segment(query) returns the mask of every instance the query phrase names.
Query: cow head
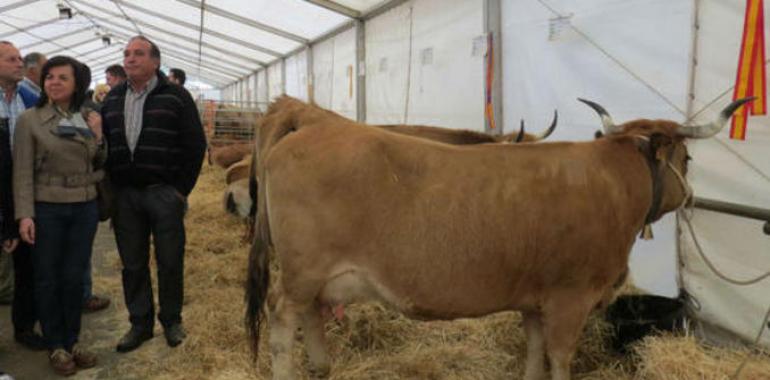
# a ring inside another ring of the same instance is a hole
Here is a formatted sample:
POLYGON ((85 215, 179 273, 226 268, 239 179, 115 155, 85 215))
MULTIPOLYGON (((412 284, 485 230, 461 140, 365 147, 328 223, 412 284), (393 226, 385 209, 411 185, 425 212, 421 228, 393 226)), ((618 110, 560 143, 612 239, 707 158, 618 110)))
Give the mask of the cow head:
POLYGON ((685 205, 692 197, 692 191, 686 180, 687 162, 690 158, 685 143, 687 138, 708 138, 714 136, 724 127, 731 116, 739 107, 756 98, 750 97, 737 100, 731 103, 721 111, 719 117, 713 122, 702 125, 685 126, 672 121, 642 119, 616 125, 607 111, 599 104, 583 99, 578 99, 596 111, 601 118, 603 129, 603 136, 610 139, 633 138, 640 149, 647 158, 653 177, 654 194, 653 205, 647 218, 647 223, 658 219, 664 214, 685 205))

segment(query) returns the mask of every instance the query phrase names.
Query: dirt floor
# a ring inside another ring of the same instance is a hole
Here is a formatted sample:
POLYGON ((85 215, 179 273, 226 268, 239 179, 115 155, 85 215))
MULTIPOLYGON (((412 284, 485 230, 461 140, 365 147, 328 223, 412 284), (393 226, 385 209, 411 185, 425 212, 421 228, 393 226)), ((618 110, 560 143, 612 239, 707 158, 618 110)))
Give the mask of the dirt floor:
MULTIPOLYGON (((106 310, 84 315, 82 321, 81 342, 99 355, 99 364, 93 369, 81 371, 68 379, 115 379, 111 374, 119 360, 129 354, 118 354, 114 348, 122 334, 128 329, 129 325, 121 294, 106 293, 105 281, 120 281, 119 262, 113 234, 108 223, 102 223, 99 227, 94 246, 93 258, 94 282, 94 292, 99 295, 108 295, 113 302, 106 310)), ((10 307, 4 304, 0 309, 0 370, 10 374, 18 380, 31 380, 62 379, 54 374, 48 365, 46 351, 29 351, 14 341, 10 318, 10 307)), ((145 344, 167 348, 159 328, 156 331, 156 338, 145 344)))

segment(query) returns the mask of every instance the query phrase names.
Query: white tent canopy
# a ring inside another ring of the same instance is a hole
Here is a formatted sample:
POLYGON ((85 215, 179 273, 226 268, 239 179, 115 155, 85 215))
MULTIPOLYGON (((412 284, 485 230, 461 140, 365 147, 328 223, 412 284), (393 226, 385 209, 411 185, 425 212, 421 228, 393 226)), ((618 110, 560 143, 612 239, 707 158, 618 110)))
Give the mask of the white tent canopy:
MULTIPOLYGON (((514 130, 523 117, 531 131, 545 128, 555 107, 561 118, 553 140, 589 140, 600 124, 594 112, 574 100, 579 96, 604 104, 618 122, 643 118, 708 122, 731 100, 743 27, 745 0, 344 0, 4 0, 0 2, 0 38, 14 42, 23 53, 69 54, 92 66, 95 80, 102 80, 104 67, 122 61, 122 49, 128 37, 143 33, 161 47, 164 67, 182 67, 190 79, 220 90, 224 101, 263 105, 282 93, 313 102, 350 118, 373 123, 427 124, 500 133, 514 130), (493 78, 490 83, 496 129, 485 116, 486 78, 493 78), (59 4, 72 9, 72 19, 59 19, 59 4), (109 37, 112 45, 105 46, 102 38, 109 37)), ((682 292, 689 296, 691 316, 750 341, 762 330, 761 345, 770 346, 770 332, 762 325, 770 304, 770 278, 747 286, 729 285, 704 264, 703 255, 731 278, 750 279, 770 271, 770 241, 758 221, 696 209, 678 219, 672 214, 655 224, 655 240, 635 244, 630 264, 634 284, 652 293, 674 296, 682 292), (700 245, 689 232, 689 220, 700 245)), ((729 140, 727 130, 713 138, 688 144, 693 160, 687 177, 697 196, 770 210, 770 158, 770 118, 750 117, 747 141, 729 140)))
POLYGON ((92 67, 95 81, 103 80, 105 67, 122 61, 122 50, 128 38, 141 34, 153 40, 161 49, 164 66, 182 68, 195 80, 214 87, 222 87, 243 78, 353 20, 386 5, 389 1, 375 0, 346 1, 256 0, 129 0, 98 1, 90 0, 4 0, 0 2, 0 38, 13 42, 24 54, 35 51, 50 56, 61 54, 71 55, 92 67), (70 9, 72 17, 61 19, 58 10, 63 7, 70 9), (102 41, 108 37, 110 45, 102 41))

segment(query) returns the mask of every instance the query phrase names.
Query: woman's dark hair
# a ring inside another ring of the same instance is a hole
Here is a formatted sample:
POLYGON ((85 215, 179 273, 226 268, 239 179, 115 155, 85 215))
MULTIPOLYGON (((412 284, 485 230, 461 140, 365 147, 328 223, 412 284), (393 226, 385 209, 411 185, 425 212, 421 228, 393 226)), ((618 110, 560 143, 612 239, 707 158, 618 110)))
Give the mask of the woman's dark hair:
POLYGON ((44 87, 45 79, 53 67, 68 66, 72 67, 74 76, 75 88, 70 105, 69 111, 78 112, 85 99, 85 93, 90 83, 90 69, 86 66, 73 58, 66 56, 55 56, 48 60, 41 70, 41 80, 43 83, 41 95, 36 107, 40 108, 48 104, 49 100, 44 87))

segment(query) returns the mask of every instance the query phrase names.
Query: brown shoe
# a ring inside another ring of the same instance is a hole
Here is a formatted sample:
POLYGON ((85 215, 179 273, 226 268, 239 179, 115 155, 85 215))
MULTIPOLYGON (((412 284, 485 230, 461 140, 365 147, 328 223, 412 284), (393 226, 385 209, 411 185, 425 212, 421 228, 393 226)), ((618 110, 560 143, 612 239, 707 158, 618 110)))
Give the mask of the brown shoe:
POLYGON ((79 368, 83 369, 95 367, 97 363, 97 356, 93 353, 83 349, 77 344, 72 347, 72 355, 75 365, 79 368))
POLYGON ((108 307, 110 303, 110 299, 105 297, 101 297, 93 295, 83 302, 83 313, 89 313, 99 311, 104 309, 108 307))
POLYGON ((73 359, 73 356, 65 350, 61 348, 58 348, 49 354, 49 363, 52 368, 58 375, 65 376, 69 376, 75 374, 77 371, 76 365, 73 359))

